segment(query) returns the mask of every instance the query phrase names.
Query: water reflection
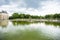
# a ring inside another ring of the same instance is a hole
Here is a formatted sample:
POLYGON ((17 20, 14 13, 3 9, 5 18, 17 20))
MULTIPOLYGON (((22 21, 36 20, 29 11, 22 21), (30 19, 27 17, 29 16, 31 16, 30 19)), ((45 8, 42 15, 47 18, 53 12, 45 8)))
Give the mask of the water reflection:
POLYGON ((8 33, 8 36, 7 34, 4 40, 53 40, 53 38, 45 35, 45 34, 41 32, 43 31, 39 31, 34 29, 35 30, 31 30, 25 29, 27 30, 22 31, 24 30, 15 31, 17 32, 13 34, 14 33, 8 33))
POLYGON ((8 26, 3 28, 0 27, 0 40, 60 40, 60 28, 56 28, 52 22, 52 25, 48 24, 51 22, 46 23, 48 22, 29 22, 15 21, 9 21, 8 25, 7 23, 8 26))
POLYGON ((35 23, 43 23, 41 22, 34 22, 22 21, 12 21, 12 24, 15 25, 27 25, 35 23))
POLYGON ((0 21, 0 26, 5 27, 8 25, 8 20, 4 20, 0 21))
POLYGON ((60 22, 45 22, 46 25, 51 25, 56 26, 54 27, 60 26, 60 22))

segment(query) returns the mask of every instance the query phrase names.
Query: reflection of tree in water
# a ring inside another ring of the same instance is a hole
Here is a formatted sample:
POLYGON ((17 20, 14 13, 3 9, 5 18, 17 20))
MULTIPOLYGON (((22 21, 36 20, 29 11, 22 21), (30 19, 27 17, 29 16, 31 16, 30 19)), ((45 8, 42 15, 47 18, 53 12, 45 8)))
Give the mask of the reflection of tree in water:
POLYGON ((60 22, 45 22, 46 25, 49 25, 60 26, 60 22))
POLYGON ((8 20, 4 20, 0 21, 0 26, 5 27, 8 25, 8 20))
POLYGON ((22 21, 12 21, 13 25, 26 25, 30 24, 30 22, 22 21))
POLYGON ((12 21, 13 25, 28 25, 34 23, 41 23, 39 22, 34 22, 22 21, 12 21))

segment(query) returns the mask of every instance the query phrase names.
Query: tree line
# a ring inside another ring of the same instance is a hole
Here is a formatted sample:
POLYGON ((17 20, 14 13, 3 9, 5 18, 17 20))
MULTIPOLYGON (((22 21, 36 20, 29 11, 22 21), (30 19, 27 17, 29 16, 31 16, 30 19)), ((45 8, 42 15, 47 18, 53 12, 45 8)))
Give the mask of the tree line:
POLYGON ((53 14, 45 15, 45 19, 60 19, 60 14, 56 13, 56 14, 51 15, 53 14))
POLYGON ((60 14, 55 13, 57 14, 51 14, 43 16, 33 15, 21 13, 20 14, 18 13, 13 13, 12 16, 9 17, 9 19, 20 19, 18 18, 23 19, 21 18, 30 19, 60 19, 60 14))
POLYGON ((18 13, 13 13, 12 16, 9 17, 9 19, 20 19, 18 18, 23 19, 21 18, 30 19, 39 19, 44 17, 41 16, 33 15, 21 13, 20 14, 18 13))

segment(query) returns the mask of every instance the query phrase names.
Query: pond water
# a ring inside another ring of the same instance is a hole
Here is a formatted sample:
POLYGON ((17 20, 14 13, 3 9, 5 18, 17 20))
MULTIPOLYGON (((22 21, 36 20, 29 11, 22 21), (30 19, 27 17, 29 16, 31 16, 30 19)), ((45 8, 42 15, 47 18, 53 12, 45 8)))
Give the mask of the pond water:
POLYGON ((3 20, 5 21, 0 21, 0 40, 60 40, 60 23, 54 22, 29 22, 17 21, 13 21, 3 20))

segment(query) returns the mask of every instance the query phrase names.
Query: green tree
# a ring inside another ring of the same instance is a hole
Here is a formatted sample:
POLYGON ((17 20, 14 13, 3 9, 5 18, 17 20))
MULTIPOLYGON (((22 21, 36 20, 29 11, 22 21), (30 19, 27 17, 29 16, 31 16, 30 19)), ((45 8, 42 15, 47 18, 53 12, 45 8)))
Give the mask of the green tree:
POLYGON ((46 15, 45 18, 48 19, 52 19, 53 17, 53 15, 46 15))
POLYGON ((54 14, 53 17, 55 19, 60 19, 60 14, 54 14))
POLYGON ((12 16, 14 18, 19 18, 19 14, 17 13, 13 13, 12 16))

